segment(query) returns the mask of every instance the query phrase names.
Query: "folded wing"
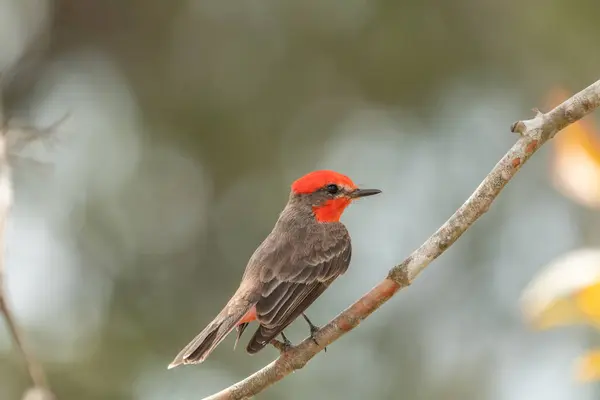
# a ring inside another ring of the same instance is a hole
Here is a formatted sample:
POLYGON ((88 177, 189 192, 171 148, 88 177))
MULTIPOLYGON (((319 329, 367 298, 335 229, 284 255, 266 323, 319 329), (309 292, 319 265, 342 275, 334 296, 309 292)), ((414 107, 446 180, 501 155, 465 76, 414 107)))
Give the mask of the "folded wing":
POLYGON ((269 251, 269 258, 265 259, 260 278, 263 284, 261 296, 256 304, 257 316, 260 325, 246 348, 249 353, 256 353, 278 335, 309 307, 335 279, 347 270, 351 257, 351 241, 346 229, 341 223, 329 224, 327 231, 313 232, 305 236, 306 240, 296 240, 292 238, 277 242, 280 248, 269 251))

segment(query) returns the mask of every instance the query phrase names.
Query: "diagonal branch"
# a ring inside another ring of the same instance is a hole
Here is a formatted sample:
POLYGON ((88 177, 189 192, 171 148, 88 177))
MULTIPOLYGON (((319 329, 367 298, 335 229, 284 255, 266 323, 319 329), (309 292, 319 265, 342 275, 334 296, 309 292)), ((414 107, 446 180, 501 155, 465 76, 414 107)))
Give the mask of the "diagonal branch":
POLYGON ((388 277, 372 289, 316 333, 317 345, 309 338, 285 352, 277 359, 254 374, 222 391, 203 400, 234 400, 250 398, 291 373, 305 366, 317 353, 349 331, 355 328, 359 323, 392 297, 399 289, 409 286, 417 276, 421 272, 450 246, 480 217, 485 213, 507 183, 513 178, 524 163, 546 142, 562 129, 585 116, 600 106, 600 79, 544 115, 539 110, 533 119, 515 122, 510 130, 520 134, 520 138, 496 165, 479 186, 460 208, 428 239, 401 263, 390 270, 388 277))

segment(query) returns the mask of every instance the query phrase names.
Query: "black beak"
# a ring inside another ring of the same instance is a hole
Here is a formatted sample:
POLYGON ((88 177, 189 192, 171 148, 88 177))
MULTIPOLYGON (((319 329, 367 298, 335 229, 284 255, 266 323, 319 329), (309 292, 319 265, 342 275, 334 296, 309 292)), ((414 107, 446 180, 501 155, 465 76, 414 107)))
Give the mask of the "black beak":
POLYGON ((351 191, 350 197, 353 198, 358 198, 370 196, 375 195, 381 193, 381 190, 375 189, 357 189, 352 192, 351 191))

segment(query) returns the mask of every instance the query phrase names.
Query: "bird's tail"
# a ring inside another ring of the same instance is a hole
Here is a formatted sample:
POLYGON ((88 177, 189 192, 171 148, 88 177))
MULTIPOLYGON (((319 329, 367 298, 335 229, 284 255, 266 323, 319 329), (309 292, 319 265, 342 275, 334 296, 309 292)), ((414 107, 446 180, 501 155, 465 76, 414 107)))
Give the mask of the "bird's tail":
POLYGON ((249 354, 254 354, 263 349, 273 339, 283 331, 281 326, 274 328, 267 328, 260 325, 257 330, 251 338, 248 344, 246 349, 249 354))
POLYGON ((169 365, 168 370, 182 364, 195 364, 203 362, 223 339, 231 332, 245 315, 256 303, 248 293, 243 293, 239 289, 221 312, 215 317, 213 321, 186 346, 181 351, 169 365))

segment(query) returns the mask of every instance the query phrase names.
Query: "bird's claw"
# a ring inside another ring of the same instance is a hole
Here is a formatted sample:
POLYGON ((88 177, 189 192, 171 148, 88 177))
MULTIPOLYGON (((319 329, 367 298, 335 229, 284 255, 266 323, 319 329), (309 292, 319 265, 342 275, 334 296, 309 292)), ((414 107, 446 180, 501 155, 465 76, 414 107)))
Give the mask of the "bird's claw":
MULTIPOLYGON (((321 329, 317 326, 312 323, 304 313, 302 314, 304 318, 309 325, 310 332, 310 336, 313 342, 318 346, 319 346, 319 344, 315 337, 316 333, 321 329)), ((324 347, 324 351, 326 352, 328 347, 324 347)))
MULTIPOLYGON (((320 327, 314 326, 314 325, 310 327, 310 337, 314 343, 318 346, 319 346, 319 344, 315 337, 316 333, 320 330, 320 327)), ((325 347, 323 348, 325 352, 327 351, 327 347, 325 347)))
POLYGON ((272 345, 282 354, 288 351, 291 347, 292 346, 288 343, 282 342, 276 339, 272 339, 270 343, 272 345))
POLYGON ((270 343, 277 349, 281 352, 279 353, 284 353, 291 349, 293 345, 282 332, 281 334, 283 341, 280 341, 276 339, 272 339, 270 343))

